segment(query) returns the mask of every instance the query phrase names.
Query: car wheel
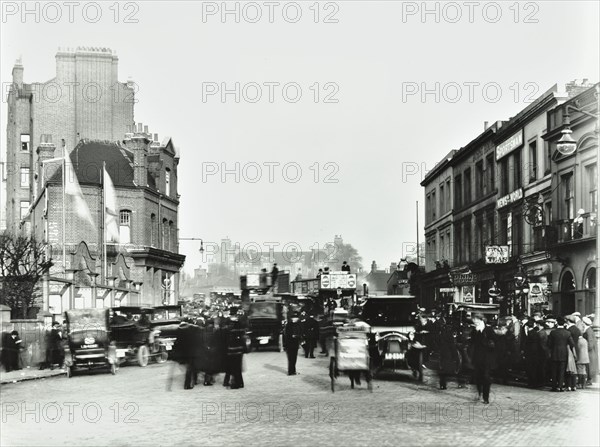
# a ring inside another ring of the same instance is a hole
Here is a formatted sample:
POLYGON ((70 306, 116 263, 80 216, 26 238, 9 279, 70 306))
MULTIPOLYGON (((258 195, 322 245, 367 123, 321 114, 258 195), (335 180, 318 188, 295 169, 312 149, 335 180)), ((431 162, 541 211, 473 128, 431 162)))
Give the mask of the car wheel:
POLYGON ((148 365, 149 355, 149 351, 147 346, 146 345, 142 345, 138 348, 137 355, 137 359, 139 366, 144 367, 148 365))
POLYGON ((158 363, 165 363, 168 359, 168 352, 163 348, 162 347, 156 357, 157 364, 158 363))

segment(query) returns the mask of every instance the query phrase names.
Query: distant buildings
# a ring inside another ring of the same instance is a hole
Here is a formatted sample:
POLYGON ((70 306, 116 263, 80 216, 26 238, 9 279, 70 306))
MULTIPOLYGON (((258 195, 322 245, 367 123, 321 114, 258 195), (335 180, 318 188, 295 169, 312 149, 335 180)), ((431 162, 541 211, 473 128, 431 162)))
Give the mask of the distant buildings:
POLYGON ((422 303, 431 308, 449 302, 466 302, 499 303, 505 312, 525 313, 543 309, 562 314, 578 311, 598 314, 596 293, 597 175, 598 128, 598 85, 584 84, 568 84, 564 94, 555 85, 510 120, 486 125, 484 132, 463 147, 446 155, 425 178, 421 184, 425 190, 426 273, 422 278, 422 303), (571 128, 577 150, 571 155, 561 155, 556 146, 564 130, 571 128), (568 108, 572 118, 570 126, 563 119, 568 108), (494 257, 491 250, 504 255, 494 257))

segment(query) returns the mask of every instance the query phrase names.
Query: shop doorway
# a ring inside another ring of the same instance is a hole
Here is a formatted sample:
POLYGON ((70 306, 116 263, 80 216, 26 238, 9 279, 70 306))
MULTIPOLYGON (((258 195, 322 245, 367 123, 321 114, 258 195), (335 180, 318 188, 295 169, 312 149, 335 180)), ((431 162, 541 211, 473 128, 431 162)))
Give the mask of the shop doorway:
POLYGON ((561 281, 561 285, 560 290, 561 294, 560 311, 561 315, 567 315, 572 314, 575 310, 575 284, 574 280, 573 275, 570 271, 565 272, 561 281))

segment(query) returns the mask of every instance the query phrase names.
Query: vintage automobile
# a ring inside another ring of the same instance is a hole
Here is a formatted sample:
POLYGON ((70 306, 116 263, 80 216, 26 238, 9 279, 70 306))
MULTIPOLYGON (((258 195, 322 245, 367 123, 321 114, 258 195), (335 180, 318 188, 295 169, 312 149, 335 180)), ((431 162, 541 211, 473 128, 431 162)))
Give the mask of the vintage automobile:
POLYGON ((498 320, 500 312, 500 306, 497 304, 473 303, 450 303, 446 310, 447 321, 451 324, 455 339, 458 352, 456 356, 456 373, 460 373, 461 371, 468 370, 472 368, 469 352, 469 342, 473 328, 471 321, 472 314, 477 313, 483 314, 489 324, 493 324, 498 320))
POLYGON ((251 343, 256 351, 261 347, 274 346, 281 352, 283 351, 283 327, 285 319, 284 308, 283 302, 275 301, 256 301, 249 304, 247 312, 249 332, 251 343))
POLYGON ((169 355, 172 350, 177 337, 179 326, 183 319, 182 305, 163 305, 163 306, 154 306, 150 319, 150 326, 154 331, 154 342, 158 343, 159 347, 164 347, 164 349, 169 355))
POLYGON ((117 355, 120 364, 127 362, 136 362, 140 366, 145 367, 149 362, 150 358, 154 358, 159 364, 165 362, 168 358, 168 353, 165 343, 157 336, 157 332, 152 325, 152 317, 154 312, 154 308, 141 306, 124 306, 122 307, 115 307, 110 309, 110 320, 111 340, 115 342, 117 355))
POLYGON ((67 337, 67 344, 65 348, 65 364, 68 377, 72 377, 74 373, 84 370, 105 369, 114 375, 118 369, 116 347, 110 338, 109 315, 109 309, 73 309, 65 312, 65 317, 67 337))
POLYGON ((415 315, 418 310, 416 297, 409 295, 390 295, 386 296, 375 296, 367 298, 362 308, 361 318, 371 326, 371 333, 375 334, 374 340, 379 354, 372 368, 377 372, 384 370, 394 371, 401 370, 411 370, 415 378, 422 381, 423 373, 423 345, 415 338, 415 315))

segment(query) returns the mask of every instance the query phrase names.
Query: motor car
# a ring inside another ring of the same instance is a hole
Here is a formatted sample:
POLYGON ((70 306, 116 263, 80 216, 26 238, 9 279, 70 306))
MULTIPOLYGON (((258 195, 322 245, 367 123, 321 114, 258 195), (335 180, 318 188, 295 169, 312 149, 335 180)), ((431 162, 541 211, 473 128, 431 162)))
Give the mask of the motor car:
POLYGON ((109 309, 72 309, 65 312, 67 343, 65 349, 65 365, 68 377, 72 377, 76 372, 87 370, 105 369, 115 375, 118 365, 117 360, 116 347, 110 336, 109 309))

